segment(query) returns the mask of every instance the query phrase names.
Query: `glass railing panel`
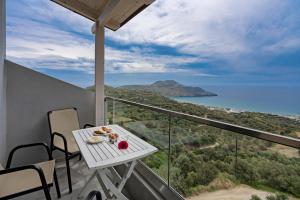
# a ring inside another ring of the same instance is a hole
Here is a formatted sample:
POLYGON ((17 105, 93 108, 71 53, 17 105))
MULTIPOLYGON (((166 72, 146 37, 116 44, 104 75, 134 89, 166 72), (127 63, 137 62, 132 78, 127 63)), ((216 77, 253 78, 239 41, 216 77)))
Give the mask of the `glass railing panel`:
POLYGON ((263 199, 271 199, 265 196, 274 196, 277 200, 276 195, 283 196, 279 199, 297 199, 300 198, 300 151, 297 149, 274 143, 257 139, 247 136, 243 136, 239 135, 238 145, 237 180, 241 183, 242 187, 250 193, 263 199), (246 184, 247 188, 244 188, 246 184))
POLYGON ((121 102, 114 102, 112 107, 111 116, 111 124, 117 124, 149 143, 158 148, 159 150, 158 152, 144 159, 143 162, 148 166, 167 182, 168 178, 168 163, 169 141, 169 119, 167 115, 146 109, 141 108, 136 106, 129 105, 121 102))
MULTIPOLYGON (((212 123, 201 119, 196 118, 186 119, 191 117, 165 111, 159 112, 138 105, 133 106, 126 103, 115 102, 108 106, 108 116, 110 123, 117 123, 148 142, 159 148, 159 152, 143 161, 171 186, 184 196, 194 199, 258 199, 279 199, 299 199, 300 187, 300 149, 293 148, 256 138, 257 137, 284 143, 288 145, 297 146, 297 140, 280 137, 271 137, 272 134, 255 131, 232 125, 228 125, 217 122, 212 123), (201 124, 203 121, 217 127, 223 127, 221 129, 201 124), (234 130, 240 133, 229 132, 223 129, 234 130), (256 137, 246 136, 242 134, 252 135, 256 137)), ((213 118, 215 110, 204 116, 218 120, 272 132, 279 135, 298 137, 298 120, 288 124, 280 117, 273 121, 278 124, 275 132, 275 124, 269 120, 263 120, 258 113, 256 119, 257 127, 252 118, 245 112, 238 123, 233 118, 225 120, 223 116, 213 118)))
POLYGON ((113 124, 113 115, 114 105, 114 101, 112 100, 105 100, 105 120, 106 124, 113 124))
POLYGON ((230 132, 224 131, 220 129, 211 127, 179 118, 172 118, 171 129, 171 148, 170 181, 170 185, 174 188, 181 194, 186 197, 193 196, 200 199, 202 194, 213 191, 227 188, 234 184, 235 178, 236 144, 236 135, 230 132))

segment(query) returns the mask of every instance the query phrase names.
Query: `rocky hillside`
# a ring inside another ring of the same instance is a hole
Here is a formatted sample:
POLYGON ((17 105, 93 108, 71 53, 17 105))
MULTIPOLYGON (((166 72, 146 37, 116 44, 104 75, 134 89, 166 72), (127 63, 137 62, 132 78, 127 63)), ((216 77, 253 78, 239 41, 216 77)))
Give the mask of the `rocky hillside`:
POLYGON ((158 81, 152 84, 148 85, 129 85, 121 86, 120 88, 131 90, 136 90, 149 92, 158 94, 163 96, 172 97, 193 97, 212 96, 216 96, 217 94, 207 91, 199 87, 195 87, 187 86, 181 84, 173 80, 167 80, 165 81, 158 81))

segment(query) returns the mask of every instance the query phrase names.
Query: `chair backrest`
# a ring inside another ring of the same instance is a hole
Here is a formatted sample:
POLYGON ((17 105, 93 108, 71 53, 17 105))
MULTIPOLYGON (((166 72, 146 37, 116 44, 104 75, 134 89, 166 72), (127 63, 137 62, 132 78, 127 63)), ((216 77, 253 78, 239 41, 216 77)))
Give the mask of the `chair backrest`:
POLYGON ((67 108, 65 109, 55 110, 48 112, 48 117, 51 134, 55 132, 61 133, 62 134, 66 136, 68 136, 72 135, 72 131, 80 129, 78 114, 76 108, 67 108))

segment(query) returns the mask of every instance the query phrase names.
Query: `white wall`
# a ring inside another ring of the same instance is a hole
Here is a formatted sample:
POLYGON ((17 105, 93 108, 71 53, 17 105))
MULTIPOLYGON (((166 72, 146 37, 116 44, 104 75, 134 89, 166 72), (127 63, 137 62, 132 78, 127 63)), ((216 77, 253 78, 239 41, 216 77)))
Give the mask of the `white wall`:
POLYGON ((4 64, 6 45, 5 46, 6 40, 5 36, 6 32, 6 23, 5 0, 0 0, 0 161, 4 166, 4 162, 6 155, 6 107, 5 103, 6 101, 5 96, 6 92, 5 91, 6 86, 5 69, 4 64))
MULTIPOLYGON (((47 117, 47 111, 69 107, 76 107, 78 110, 81 127, 86 123, 94 124, 95 97, 94 93, 48 76, 8 61, 5 64, 7 72, 7 147, 8 151, 14 147, 14 146, 26 143, 43 142, 50 143, 50 134, 47 117)), ((22 160, 27 160, 31 162, 39 161, 45 155, 37 151, 23 151, 16 157, 22 157, 22 160)))

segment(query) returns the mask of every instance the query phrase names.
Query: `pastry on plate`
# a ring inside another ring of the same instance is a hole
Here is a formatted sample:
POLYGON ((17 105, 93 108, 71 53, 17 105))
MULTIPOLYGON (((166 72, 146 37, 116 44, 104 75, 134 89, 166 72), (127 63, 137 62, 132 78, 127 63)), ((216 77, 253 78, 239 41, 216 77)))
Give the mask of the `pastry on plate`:
POLYGON ((94 135, 104 135, 107 133, 101 129, 97 130, 95 130, 94 133, 94 135))
POLYGON ((103 126, 105 127, 102 127, 102 130, 107 133, 109 133, 113 130, 111 128, 107 127, 103 126))

